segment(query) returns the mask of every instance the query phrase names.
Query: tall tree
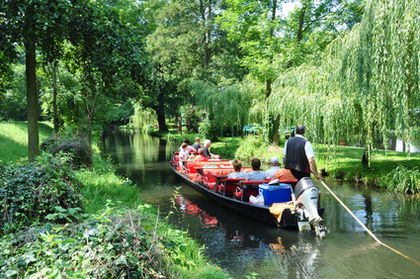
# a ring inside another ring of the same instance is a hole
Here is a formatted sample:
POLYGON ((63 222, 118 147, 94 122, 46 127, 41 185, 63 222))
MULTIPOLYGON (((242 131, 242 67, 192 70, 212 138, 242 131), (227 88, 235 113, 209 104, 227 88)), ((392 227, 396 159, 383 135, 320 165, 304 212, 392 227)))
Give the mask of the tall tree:
MULTIPOLYGON (((277 63, 274 64, 275 54, 280 51, 280 42, 277 35, 281 22, 278 13, 280 0, 257 0, 251 1, 245 0, 241 1, 231 0, 227 0, 228 8, 221 15, 218 20, 224 30, 228 31, 228 39, 235 41, 239 41, 239 45, 245 53, 242 62, 249 70, 252 75, 265 84, 265 99, 269 98, 272 92, 272 84, 275 79, 276 73, 277 63)), ((278 119, 272 116, 267 109, 265 118, 267 135, 268 139, 278 145, 278 119)))
POLYGON ((1 51, 8 50, 12 58, 16 56, 16 45, 23 45, 25 50, 26 80, 27 103, 28 109, 28 159, 32 161, 39 152, 39 143, 38 126, 39 110, 36 71, 37 61, 37 47, 41 45, 41 49, 48 55, 52 55, 57 47, 55 38, 61 39, 61 35, 64 30, 68 29, 63 20, 63 15, 68 15, 70 8, 75 0, 71 1, 59 0, 52 1, 34 0, 5 0, 0 3, 0 29, 3 33, 1 45, 1 51))

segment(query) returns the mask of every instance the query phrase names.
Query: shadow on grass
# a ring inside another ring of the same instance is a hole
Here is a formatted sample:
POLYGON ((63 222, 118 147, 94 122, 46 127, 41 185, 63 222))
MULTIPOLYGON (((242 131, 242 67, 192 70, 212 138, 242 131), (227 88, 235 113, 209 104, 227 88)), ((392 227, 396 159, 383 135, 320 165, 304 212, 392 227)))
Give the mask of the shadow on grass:
POLYGON ((23 157, 26 157, 28 153, 27 147, 28 146, 21 143, 15 141, 3 135, 0 135, 0 160, 6 163, 14 162, 14 161, 18 160, 23 157))

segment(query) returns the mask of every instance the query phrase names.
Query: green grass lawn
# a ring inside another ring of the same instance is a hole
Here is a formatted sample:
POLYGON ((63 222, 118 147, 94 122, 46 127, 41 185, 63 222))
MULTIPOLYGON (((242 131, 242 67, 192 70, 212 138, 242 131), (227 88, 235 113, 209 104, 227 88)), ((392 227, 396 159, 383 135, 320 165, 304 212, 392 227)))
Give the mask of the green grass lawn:
MULTIPOLYGON (((7 164, 21 160, 25 160, 28 155, 27 144, 27 122, 0 122, 0 161, 7 164)), ((39 122, 39 128, 40 142, 47 138, 51 136, 53 132, 52 126, 48 123, 44 122, 39 122)))

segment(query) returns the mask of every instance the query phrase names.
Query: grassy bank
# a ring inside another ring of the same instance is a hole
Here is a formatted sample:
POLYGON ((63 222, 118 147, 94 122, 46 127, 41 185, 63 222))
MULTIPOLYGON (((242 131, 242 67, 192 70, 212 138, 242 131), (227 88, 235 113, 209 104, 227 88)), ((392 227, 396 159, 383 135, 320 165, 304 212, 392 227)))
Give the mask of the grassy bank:
POLYGON ((164 220, 152 206, 141 204, 138 188, 131 181, 116 175, 115 170, 111 162, 100 157, 97 151, 94 156, 94 170, 80 170, 77 175, 84 186, 82 190, 83 201, 85 210, 90 214, 98 214, 106 210, 109 206, 131 210, 141 215, 142 221, 142 227, 151 232, 159 239, 160 243, 166 254, 170 255, 170 259, 169 274, 175 278, 229 278, 219 267, 209 264, 203 255, 203 248, 198 245, 195 241, 188 237, 186 232, 174 229, 164 220))
MULTIPOLYGON (((174 229, 159 214, 154 207, 140 203, 139 189, 128 180, 116 175, 112 163, 108 160, 101 158, 99 150, 94 146, 94 168, 76 171, 75 175, 81 185, 80 190, 83 213, 67 216, 72 209, 59 208, 59 212, 47 215, 47 219, 52 221, 45 223, 35 219, 32 226, 0 236, 0 273, 12 278, 26 278, 30 276, 38 278, 52 277, 77 278, 120 278, 124 277, 137 278, 229 278, 220 268, 209 263, 203 255, 203 248, 188 236, 186 232, 174 229), (66 223, 53 221, 57 216, 67 219, 66 223)), ((0 159, 11 164, 20 160, 26 153, 26 128, 24 123, 0 123, 0 137, 10 139, 7 144, 2 146, 0 159), (7 147, 16 151, 5 156, 3 150, 7 147), (9 131, 19 131, 18 135, 9 136, 9 131)), ((43 128, 43 139, 52 133, 52 128, 45 124, 43 128)))
MULTIPOLYGON (((27 124, 23 122, 0 122, 0 152, 1 150, 0 160, 4 163, 10 163, 18 161, 24 160, 28 157, 27 142, 28 141, 27 134, 27 124)), ((52 135, 53 130, 51 124, 42 122, 39 125, 39 130, 40 142, 52 135)))
MULTIPOLYGON (((324 169, 329 174, 328 179, 337 179, 350 182, 383 188, 395 192, 420 192, 420 154, 409 154, 398 152, 379 150, 374 153, 370 166, 367 170, 362 167, 361 160, 363 153, 363 148, 341 146, 333 147, 314 144, 318 169, 324 169)), ((212 153, 219 154, 224 158, 236 158, 241 160, 247 164, 254 157, 261 158, 264 167, 268 167, 269 159, 273 156, 278 156, 281 160, 283 157, 283 143, 280 147, 266 145, 258 136, 242 138, 240 137, 221 137, 217 141, 212 143, 212 153)), ((191 140, 197 136, 203 137, 198 134, 189 134, 179 135, 172 133, 167 133, 162 136, 181 142, 185 136, 191 140)))

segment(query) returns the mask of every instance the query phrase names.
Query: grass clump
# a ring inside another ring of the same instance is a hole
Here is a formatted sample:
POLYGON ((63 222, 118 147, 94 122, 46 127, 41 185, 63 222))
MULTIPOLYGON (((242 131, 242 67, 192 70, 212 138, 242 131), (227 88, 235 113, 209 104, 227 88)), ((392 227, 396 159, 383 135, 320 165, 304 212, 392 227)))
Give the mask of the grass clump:
POLYGON ((403 166, 398 166, 385 177, 383 184, 384 187, 393 192, 414 193, 420 193, 420 172, 419 168, 409 169, 403 166))
POLYGON ((105 159, 101 158, 98 152, 94 152, 94 169, 83 169, 75 173, 77 177, 83 186, 81 190, 84 208, 87 213, 96 213, 105 208, 107 204, 111 203, 115 205, 123 205, 130 208, 136 208, 140 203, 140 196, 138 188, 128 179, 123 178, 115 174, 115 169, 110 159, 105 159))

